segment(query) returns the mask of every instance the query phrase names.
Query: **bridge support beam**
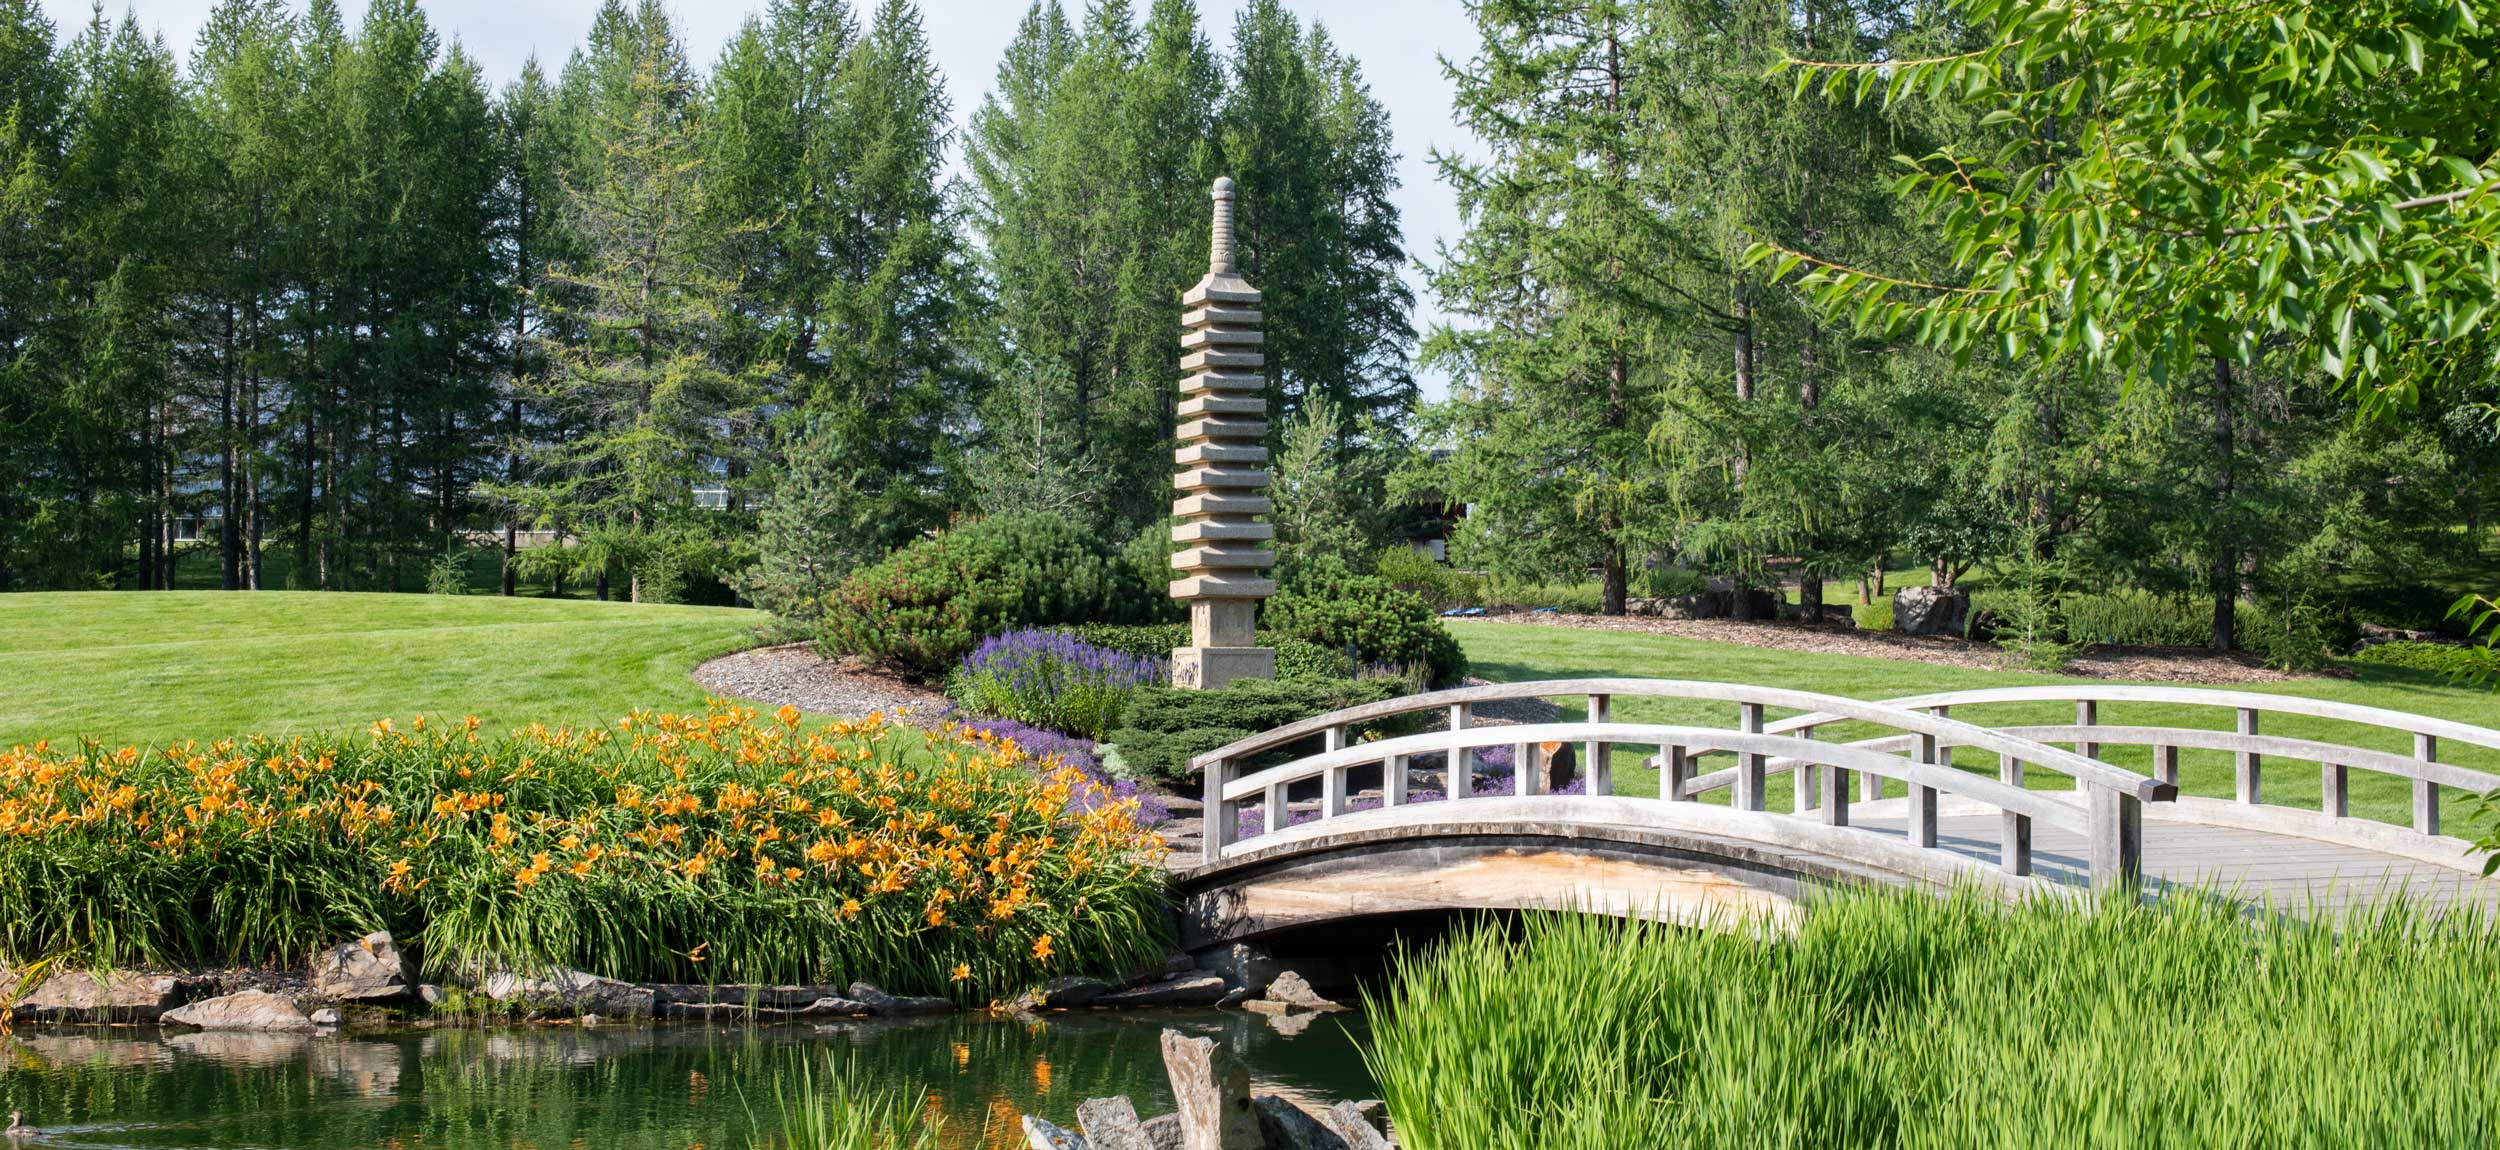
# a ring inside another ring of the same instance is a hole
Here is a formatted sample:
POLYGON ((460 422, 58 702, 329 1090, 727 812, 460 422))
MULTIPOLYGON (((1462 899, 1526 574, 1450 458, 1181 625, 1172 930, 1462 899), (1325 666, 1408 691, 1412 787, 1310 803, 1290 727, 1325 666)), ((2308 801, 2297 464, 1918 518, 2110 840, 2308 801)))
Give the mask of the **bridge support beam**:
POLYGON ((2102 786, 2087 787, 2087 828, 2091 885, 2097 891, 2107 893, 2133 891, 2141 882, 2142 835, 2142 800, 2102 786))

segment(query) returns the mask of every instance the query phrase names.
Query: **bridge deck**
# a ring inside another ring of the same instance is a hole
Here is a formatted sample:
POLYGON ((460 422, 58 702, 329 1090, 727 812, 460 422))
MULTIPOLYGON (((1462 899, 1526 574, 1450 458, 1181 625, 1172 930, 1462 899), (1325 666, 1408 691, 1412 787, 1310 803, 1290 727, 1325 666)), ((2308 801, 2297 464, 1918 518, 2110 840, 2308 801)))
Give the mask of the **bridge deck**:
MULTIPOLYGON (((2143 825, 2143 867, 2150 889, 2161 891, 2211 890, 2302 917, 2339 918, 2356 907, 2400 895, 2428 908, 2474 907, 2500 914, 2500 883, 2458 867, 2280 832, 2150 818, 2143 825)), ((1699 813, 1704 804, 1660 804, 1653 800, 1521 800, 1504 797, 1471 799, 1301 823, 1280 835, 1253 837, 1243 846, 1273 851, 1291 840, 1309 840, 1392 822, 1414 824, 1424 814, 1473 822, 1478 812, 1497 823, 1534 814, 1539 824, 1576 823, 1592 831, 1655 829, 1649 814, 1699 813)), ((1952 855, 1986 865, 1998 861, 2000 819, 1997 812, 1978 803, 1947 798, 1938 812, 1938 847, 1952 855)), ((1427 874, 1374 875, 1357 872, 1329 879, 1324 894, 1332 900, 1377 901, 1374 914, 1395 911, 1437 895, 1427 874)), ((2034 876, 2046 882, 2080 888, 2090 881, 2085 839, 2077 832, 2041 825, 2033 833, 2034 876)), ((1540 857, 1534 881, 1578 890, 1584 902, 1591 889, 1613 892, 1597 901, 1636 895, 1618 864, 1592 856, 1579 883, 1569 881, 1570 859, 1540 857)), ((1855 804, 1850 824, 1907 842, 1902 799, 1855 804)), ((1175 871, 1186 873, 1196 868, 1196 819, 1175 825, 1175 871)), ((1662 888, 1686 881, 1673 875, 1652 876, 1662 888)))
MULTIPOLYGON (((2339 917, 2357 905, 2385 900, 2399 892, 2424 906, 2444 909, 2467 904, 2500 912, 2500 882, 2457 869, 2364 848, 2267 831, 2147 818, 2143 828, 2143 872, 2156 889, 2206 888, 2304 916, 2339 917)), ((1938 847, 1975 859, 1994 861, 1998 855, 1999 817, 1950 800, 1940 809, 1938 847)), ((2039 826, 2033 836, 2035 875, 2058 883, 2080 885, 2089 881, 2085 842, 2080 834, 2039 826)), ((1854 808, 1853 825, 1907 834, 1899 799, 1854 808)))

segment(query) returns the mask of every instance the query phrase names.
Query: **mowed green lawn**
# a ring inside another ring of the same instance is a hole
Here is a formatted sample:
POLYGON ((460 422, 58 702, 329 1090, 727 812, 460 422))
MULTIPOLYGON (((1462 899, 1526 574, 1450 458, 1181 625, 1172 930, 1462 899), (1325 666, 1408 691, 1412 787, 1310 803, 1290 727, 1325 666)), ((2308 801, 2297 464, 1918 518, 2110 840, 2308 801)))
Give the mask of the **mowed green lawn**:
MULTIPOLYGON (((1961 668, 1910 661, 1793 652, 1641 634, 1487 622, 1451 622, 1476 674, 1498 681, 1617 676, 1743 682, 1871 699, 1992 686, 2102 681, 1961 668)), ((2399 710, 2500 729, 2500 694, 2448 684, 2438 675, 2354 664, 2355 678, 2314 678, 2230 688, 2319 698, 2399 710)), ((2261 729, 2268 734, 2322 740, 2411 754, 2410 738, 2338 722, 2267 715, 2261 729)), ((2228 709, 2112 703, 2099 708, 2098 722, 2115 725, 2157 725, 2230 729, 2235 715, 2228 709)), ((1724 727, 1734 723, 1734 707, 1701 701, 1618 699, 1613 711, 1622 720, 1724 727)), ((2410 820, 2410 789, 2406 780, 2354 769, 2348 774, 2353 815, 2396 822, 2410 820)), ((2322 788, 2318 763, 2269 759, 2263 769, 2264 801, 2316 808, 2322 788)), ((2190 794, 2227 797, 2234 793, 2234 765, 2225 753, 2188 751, 2181 756, 2181 789, 2190 794)), ((2071 703, 1956 709, 1954 717, 1993 726, 2066 724, 2075 721, 2071 703)), ((1656 795, 1657 773, 1640 765, 1651 749, 1620 750, 1614 759, 1620 793, 1656 795)), ((2500 753, 2451 745, 2442 745, 2442 760, 2500 772, 2500 753)), ((2447 832, 2469 836, 2467 796, 2443 791, 2447 832)), ((2103 759, 2150 773, 2149 749, 2104 747, 2103 759)), ((1994 773, 1994 755, 1964 751, 1956 765, 1994 773)), ((1769 803, 1788 810, 1791 785, 1785 777, 1772 781, 1769 803)), ((1820 737, 1842 739, 1876 734, 1874 728, 1828 727, 1820 737)), ((2064 778, 2034 771, 2026 782, 2045 790, 2064 778)), ((1576 700, 1559 699, 1575 718, 1583 713, 1576 700)), ((1731 760, 1718 757, 1706 769, 1727 766, 1731 760)))
POLYGON ((612 721, 637 707, 700 708, 705 694, 688 675, 701 660, 751 645, 762 614, 746 610, 482 596, 297 592, 101 592, 0 594, 0 747, 92 737, 114 744, 152 744, 246 733, 352 729, 385 717, 479 718, 491 727, 612 721))

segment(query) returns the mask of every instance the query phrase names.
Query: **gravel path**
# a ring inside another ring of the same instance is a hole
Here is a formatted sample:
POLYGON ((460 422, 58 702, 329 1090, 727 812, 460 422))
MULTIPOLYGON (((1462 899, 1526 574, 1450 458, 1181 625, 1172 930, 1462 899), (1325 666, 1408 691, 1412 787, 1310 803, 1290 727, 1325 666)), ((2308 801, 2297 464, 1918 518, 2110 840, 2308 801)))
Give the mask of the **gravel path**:
MULTIPOLYGON (((1558 613, 1524 613, 1471 620, 1520 626, 1549 626, 1653 634, 1774 649, 1916 661, 1942 665, 1994 670, 2025 670, 2014 656, 1993 646, 1954 639, 1795 624, 1578 615, 1558 613)), ((2065 673, 2080 677, 2205 684, 2228 684, 2284 681, 2300 677, 2271 669, 2244 655, 2223 655, 2191 649, 2100 648, 2077 657, 2065 673)))
POLYGON ((753 649, 706 661, 695 670, 694 678, 701 686, 721 696, 752 700, 774 707, 789 705, 814 714, 854 720, 879 711, 904 722, 929 722, 948 705, 942 694, 874 672, 845 668, 841 663, 820 658, 806 643, 753 649))

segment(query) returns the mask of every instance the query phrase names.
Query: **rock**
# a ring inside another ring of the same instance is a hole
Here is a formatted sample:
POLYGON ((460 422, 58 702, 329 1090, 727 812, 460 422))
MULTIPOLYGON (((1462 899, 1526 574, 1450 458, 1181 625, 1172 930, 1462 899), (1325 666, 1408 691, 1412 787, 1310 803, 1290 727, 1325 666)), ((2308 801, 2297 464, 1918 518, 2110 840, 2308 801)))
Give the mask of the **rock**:
POLYGON ((1229 984, 1255 993, 1263 991, 1280 970, 1274 959, 1258 947, 1240 943, 1229 945, 1198 952, 1194 955, 1195 969, 1220 976, 1229 984))
POLYGON ((1292 1012, 1288 1011, 1267 1016, 1265 1020, 1270 1029, 1282 1037, 1296 1037, 1308 1030, 1314 1021, 1323 1016, 1315 1012, 1292 1012))
POLYGON ((1164 1062, 1177 1105, 1182 1150, 1260 1150, 1264 1142, 1259 1115, 1252 1109, 1247 1068, 1234 1059, 1229 1051, 1211 1039, 1187 1037, 1177 1030, 1165 1029, 1160 1037, 1164 1062))
POLYGON ((1208 1007, 1217 1005, 1232 989, 1222 977, 1212 974, 1197 974, 1183 976, 1105 995, 1095 1001, 1096 1005, 1115 1007, 1208 1007))
POLYGON ((1275 1095, 1259 1095, 1253 1103, 1266 1150, 1347 1150, 1347 1144, 1343 1138, 1311 1115, 1289 1101, 1275 1095))
POLYGON ((1111 985, 1101 980, 1079 975, 1068 975, 1054 978, 1022 996, 1013 1004, 1027 1010, 1038 1008, 1080 1008, 1093 1002, 1112 991, 1111 985))
POLYGON ((316 1027, 335 1027, 341 1025, 343 1019, 341 1013, 334 1008, 325 1007, 314 1011, 310 1016, 310 1020, 316 1027))
POLYGON ((1724 593, 1715 594, 1706 592, 1664 597, 1646 601, 1651 608, 1641 613, 1669 619, 1692 620, 1724 617, 1727 612, 1728 599, 1724 593))
POLYGON ((1142 1127, 1154 1150, 1183 1150, 1183 1129, 1179 1114, 1168 1114, 1145 1120, 1142 1127))
POLYGON ((1084 1138, 1094 1150, 1157 1150, 1138 1117, 1130 1100, 1125 1097, 1088 1099, 1077 1107, 1077 1119, 1084 1138))
POLYGON ((1965 633, 1970 605, 1968 593, 1959 590, 1928 587, 1906 587, 1894 595, 1894 630, 1905 634, 1961 637, 1965 633))
POLYGON ((1089 1150, 1087 1139, 1034 1116, 1027 1115, 1022 1118, 1022 1125, 1028 1146, 1033 1150, 1089 1150))
POLYGON ((806 1013, 820 1015, 865 1015, 873 1013, 873 1009, 868 1003, 849 998, 834 996, 830 996, 818 999, 806 1009, 806 1013))
POLYGON ((180 1006, 188 997, 192 985, 176 976, 112 972, 100 978, 85 972, 55 974, 10 1010, 14 1020, 73 1023, 121 1023, 158 1021, 167 1010, 180 1006))
POLYGON ((1296 1009, 1315 1011, 1335 1011, 1346 1009, 1340 1004, 1317 994, 1306 980, 1296 972, 1286 971, 1277 976, 1267 988, 1267 998, 1296 1009))
POLYGON ((869 1013, 881 1015, 916 1014, 950 1012, 957 1009, 952 1001, 941 997, 892 996, 871 983, 859 982, 851 985, 847 997, 866 1005, 869 1013))
POLYGON ((1246 1010, 1252 1013, 1269 1016, 1280 1016, 1290 1013, 1292 1009, 1290 1005, 1280 1001, 1262 999, 1249 1001, 1239 1004, 1246 1010))
POLYGON ((1318 1121, 1341 1139, 1350 1150, 1394 1150, 1394 1145, 1388 1138, 1385 1104, 1377 1100, 1340 1102, 1317 1115, 1318 1121))
POLYGON ((432 984, 423 984, 418 987, 416 992, 419 1000, 429 1007, 440 1007, 448 1001, 448 997, 441 986, 432 984))
POLYGON ((401 1000, 409 996, 417 983, 411 963, 388 931, 377 931, 355 942, 339 944, 315 955, 311 962, 312 992, 318 998, 349 1002, 401 1000))
POLYGON ((309 1031, 316 1025, 289 997, 260 990, 247 990, 194 1003, 164 1012, 161 1022, 214 1031, 251 1031, 274 1032, 309 1031))
POLYGON ((587 1028, 596 1028, 604 1025, 605 1021, 604 1017, 596 1013, 585 1013, 577 1021, 577 1025, 587 1028))
POLYGON ((1219 1008, 1229 1008, 1243 1005, 1251 1000, 1254 992, 1245 987, 1232 987, 1215 1005, 1219 1008))
POLYGON ((536 1007, 565 1009, 577 1013, 594 1013, 633 1018, 651 1017, 655 1012, 655 991, 575 970, 558 970, 543 978, 501 971, 487 976, 481 989, 496 1001, 536 1007))
POLYGON ((657 1006, 666 1007, 672 1004, 714 1005, 719 1004, 787 1010, 806 1008, 820 999, 846 996, 845 988, 831 985, 771 985, 728 984, 718 985, 675 984, 649 984, 657 1006))
POLYGON ((1200 969, 1200 964, 1195 956, 1179 952, 1171 952, 1166 954, 1162 973, 1165 978, 1200 969))

